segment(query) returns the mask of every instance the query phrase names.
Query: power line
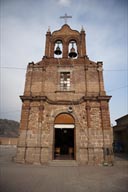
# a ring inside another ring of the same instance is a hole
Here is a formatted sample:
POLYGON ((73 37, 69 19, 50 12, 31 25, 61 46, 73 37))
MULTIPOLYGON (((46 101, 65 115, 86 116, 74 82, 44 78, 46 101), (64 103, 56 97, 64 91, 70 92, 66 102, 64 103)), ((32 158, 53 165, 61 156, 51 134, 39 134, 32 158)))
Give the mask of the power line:
POLYGON ((109 90, 106 92, 110 92, 114 91, 128 87, 128 85, 126 86, 120 87, 115 89, 109 90))
MULTIPOLYGON (((106 71, 107 72, 108 71, 113 71, 122 72, 126 71, 124 72, 128 71, 127 69, 107 69, 102 71, 106 71)), ((12 67, 0 67, 2 69, 13 69, 22 70, 26 70, 27 68, 28 67, 24 68, 12 67)))
MULTIPOLYGON (((1 116, 3 114, 11 113, 14 112, 12 113, 21 112, 21 110, 20 110, 14 110, 12 111, 0 112, 1 116)), ((114 91, 128 87, 128 85, 126 86, 120 87, 115 89, 109 90, 106 92, 110 92, 114 91)))
POLYGON ((26 68, 22 68, 14 67, 0 67, 2 69, 15 69, 22 70, 26 70, 26 68))

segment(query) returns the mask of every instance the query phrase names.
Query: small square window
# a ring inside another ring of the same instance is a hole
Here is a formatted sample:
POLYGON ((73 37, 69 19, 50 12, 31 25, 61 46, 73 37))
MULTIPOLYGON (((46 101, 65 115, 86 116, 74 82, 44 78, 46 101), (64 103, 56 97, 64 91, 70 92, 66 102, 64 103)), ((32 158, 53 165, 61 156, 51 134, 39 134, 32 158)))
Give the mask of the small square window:
POLYGON ((70 72, 60 72, 60 86, 61 90, 69 90, 70 88, 70 72))

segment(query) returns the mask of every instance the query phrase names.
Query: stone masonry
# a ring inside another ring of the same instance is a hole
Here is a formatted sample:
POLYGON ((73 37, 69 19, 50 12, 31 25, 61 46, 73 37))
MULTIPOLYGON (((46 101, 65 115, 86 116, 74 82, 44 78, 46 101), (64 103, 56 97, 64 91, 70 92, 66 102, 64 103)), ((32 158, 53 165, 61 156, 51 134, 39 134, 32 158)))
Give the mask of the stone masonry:
MULTIPOLYGON (((25 163, 34 163, 47 164, 54 159, 55 144, 55 130, 54 126, 55 118, 60 114, 69 114, 75 120, 74 131, 74 160, 76 160, 78 164, 82 165, 89 164, 93 164, 112 163, 112 144, 113 140, 112 133, 112 129, 110 125, 109 102, 111 96, 107 96, 104 89, 103 72, 103 62, 95 62, 90 60, 86 53, 86 41, 84 28, 80 32, 71 29, 69 25, 65 24, 58 30, 51 33, 50 29, 46 34, 45 54, 42 60, 37 63, 32 62, 28 64, 26 75, 24 94, 20 97, 23 103, 22 108, 20 127, 20 133, 17 148, 16 162, 25 163), (73 58, 68 55, 70 51, 69 44, 72 40, 76 45, 77 58, 73 58), (56 42, 61 42, 61 46, 62 52, 61 57, 56 57, 54 53, 55 51, 55 46, 56 42), (69 85, 63 82, 62 87, 60 84, 60 75, 70 74, 70 80, 65 80, 66 82, 70 81, 69 85), (69 112, 69 107, 71 108, 71 112, 69 112), (67 87, 63 87, 64 83, 67 87)), ((65 122, 63 122, 64 126, 65 122)))

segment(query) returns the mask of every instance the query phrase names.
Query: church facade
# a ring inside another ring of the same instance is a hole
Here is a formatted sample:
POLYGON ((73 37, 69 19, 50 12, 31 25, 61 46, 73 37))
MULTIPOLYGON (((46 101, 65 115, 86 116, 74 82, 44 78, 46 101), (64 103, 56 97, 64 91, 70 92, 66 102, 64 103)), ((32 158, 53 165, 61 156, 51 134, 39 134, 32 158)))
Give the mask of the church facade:
POLYGON ((51 33, 49 28, 46 34, 45 54, 41 61, 37 63, 32 62, 28 64, 26 75, 24 94, 20 97, 22 101, 22 108, 20 126, 20 133, 17 148, 16 162, 25 163, 34 163, 47 164, 52 161, 56 160, 75 160, 79 165, 92 164, 112 163, 112 131, 110 123, 109 102, 111 96, 107 96, 104 88, 103 73, 103 63, 91 61, 88 57, 86 51, 86 43, 85 32, 83 28, 79 31, 71 29, 69 25, 65 24, 60 29, 51 33))

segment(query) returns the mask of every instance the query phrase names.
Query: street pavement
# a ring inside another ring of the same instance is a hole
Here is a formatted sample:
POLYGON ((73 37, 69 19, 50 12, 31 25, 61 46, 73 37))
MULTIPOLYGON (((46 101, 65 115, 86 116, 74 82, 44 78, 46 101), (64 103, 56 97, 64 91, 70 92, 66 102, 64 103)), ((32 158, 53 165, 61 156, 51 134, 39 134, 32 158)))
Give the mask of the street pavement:
POLYGON ((127 161, 121 161, 117 163, 113 166, 70 166, 72 165, 66 166, 64 165, 54 166, 54 164, 50 166, 34 165, 18 164, 12 161, 12 157, 15 156, 16 151, 16 147, 0 147, 0 192, 128 192, 128 166, 127 161))

